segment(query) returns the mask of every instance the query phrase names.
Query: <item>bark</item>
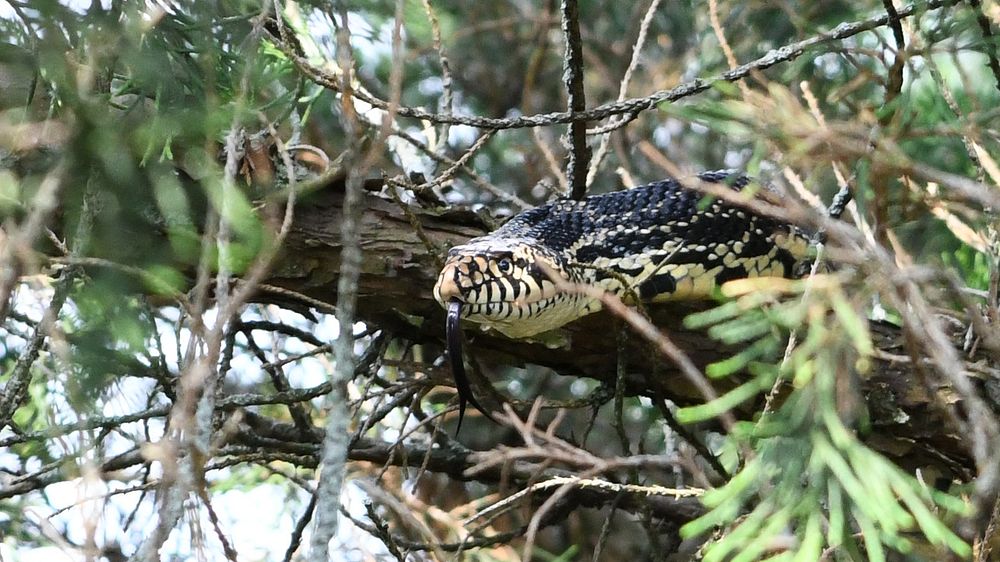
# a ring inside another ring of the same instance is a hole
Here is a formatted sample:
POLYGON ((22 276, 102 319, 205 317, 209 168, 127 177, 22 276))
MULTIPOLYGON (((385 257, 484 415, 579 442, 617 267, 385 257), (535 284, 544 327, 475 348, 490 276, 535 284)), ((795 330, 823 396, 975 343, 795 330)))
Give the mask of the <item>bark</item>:
MULTIPOLYGON (((405 207, 383 194, 370 191, 365 195, 360 231, 364 256, 358 291, 358 318, 418 343, 443 348, 445 315, 431 295, 441 259, 449 247, 490 230, 481 216, 464 209, 410 205, 405 207), (410 219, 418 221, 426 239, 419 237, 410 219)), ((871 425, 862 432, 869 444, 909 468, 934 469, 930 475, 967 478, 975 472, 961 435, 956 432, 943 405, 961 406, 952 390, 944 383, 924 379, 906 354, 902 333, 892 324, 872 324, 878 350, 891 360, 876 360, 870 373, 859 375, 856 388, 867 404, 871 425)), ((483 332, 471 326, 467 328, 468 348, 489 373, 489 366, 534 364, 550 367, 562 376, 589 377, 614 385, 616 370, 617 344, 609 329, 617 320, 599 312, 564 328, 565 341, 560 345, 509 339, 495 332, 483 332)), ((299 207, 283 256, 266 283, 290 289, 328 303, 335 303, 340 251, 339 226, 343 193, 336 185, 313 195, 299 207)), ((628 351, 628 393, 655 396, 659 393, 681 404, 699 401, 699 396, 672 365, 632 339, 628 351)), ((712 303, 678 303, 654 306, 650 311, 658 326, 701 367, 734 353, 702 333, 685 329, 681 324, 685 315, 712 303)), ((737 414, 750 419, 762 404, 748 402, 737 414)), ((982 372, 985 361, 970 362, 971 372, 982 372)), ((285 298, 264 292, 258 298, 269 302, 285 298)), ((736 381, 713 381, 722 391, 736 381)), ((962 341, 957 327, 955 342, 962 341)))

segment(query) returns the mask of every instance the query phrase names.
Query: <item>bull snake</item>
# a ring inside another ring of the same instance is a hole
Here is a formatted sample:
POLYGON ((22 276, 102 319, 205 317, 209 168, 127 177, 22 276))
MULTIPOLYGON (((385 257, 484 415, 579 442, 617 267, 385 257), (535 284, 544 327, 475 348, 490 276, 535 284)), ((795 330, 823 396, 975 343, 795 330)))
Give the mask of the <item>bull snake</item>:
MULTIPOLYGON (((447 335, 449 355, 459 395, 460 422, 467 401, 485 413, 475 399, 465 375, 461 349, 460 318, 464 318, 514 338, 523 338, 553 330, 602 308, 599 299, 579 291, 564 291, 550 276, 559 275, 565 282, 595 286, 621 297, 632 294, 647 302, 710 298, 716 286, 728 280, 751 277, 794 277, 807 269, 810 253, 810 238, 797 227, 717 199, 709 200, 703 193, 672 178, 634 188, 588 197, 579 201, 562 199, 521 212, 492 233, 451 248, 434 288, 434 298, 448 310, 447 335)), ((727 185, 738 192, 752 184, 747 177, 731 170, 699 173, 696 181, 727 185)))

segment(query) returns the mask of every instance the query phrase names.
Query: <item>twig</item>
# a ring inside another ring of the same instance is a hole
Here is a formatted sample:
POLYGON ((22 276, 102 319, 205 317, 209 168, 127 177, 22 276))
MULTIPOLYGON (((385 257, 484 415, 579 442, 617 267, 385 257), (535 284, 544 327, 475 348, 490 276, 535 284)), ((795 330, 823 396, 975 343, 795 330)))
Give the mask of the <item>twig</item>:
MULTIPOLYGON (((478 548, 508 544, 512 539, 522 536, 527 529, 527 525, 514 530, 484 537, 475 537, 468 535, 462 542, 452 543, 440 543, 430 544, 409 540, 402 537, 392 537, 396 544, 410 551, 437 551, 454 552, 460 555, 465 550, 471 548, 478 548)), ((376 529, 371 525, 359 520, 344 511, 344 516, 349 518, 354 525, 374 536, 378 536, 376 529)))
MULTIPOLYGON (((365 492, 368 497, 378 501, 395 515, 398 522, 409 528, 415 533, 421 535, 430 541, 431 550, 436 560, 445 560, 444 551, 437 546, 438 540, 433 531, 421 515, 428 509, 412 509, 388 490, 383 489, 367 479, 358 479, 357 484, 365 492)), ((380 532, 376 532, 376 536, 383 539, 387 538, 380 532)))
POLYGON ((497 131, 491 129, 483 132, 463 154, 459 159, 453 162, 451 166, 432 180, 419 185, 414 188, 416 190, 430 189, 436 186, 439 186, 451 179, 454 174, 460 169, 465 168, 468 162, 489 140, 497 131))
POLYGON ((497 511, 507 509, 511 505, 532 493, 566 486, 584 488, 593 488, 616 493, 633 494, 647 496, 661 496, 678 498, 685 497, 699 497, 705 494, 705 489, 695 488, 671 488, 655 485, 622 484, 606 480, 573 476, 554 477, 531 485, 484 509, 479 511, 467 520, 465 524, 485 517, 497 511))
POLYGON ((532 128, 532 138, 535 145, 540 151, 553 176, 554 175, 559 186, 558 191, 561 196, 566 196, 569 191, 569 184, 564 170, 562 170, 556 157, 552 150, 542 137, 542 128, 532 128))
POLYGON ((889 24, 892 30, 897 49, 902 50, 905 45, 904 34, 893 0, 882 0, 883 6, 890 19, 889 24))
POLYGON ((613 425, 618 435, 623 456, 631 453, 630 443, 624 427, 623 410, 627 361, 627 347, 628 333, 620 327, 620 322, 616 322, 617 326, 615 330, 618 339, 616 365, 616 375, 614 397, 614 410, 613 425))
MULTIPOLYGON (((32 375, 32 367, 43 349, 47 344, 47 339, 57 327, 59 315, 73 285, 80 273, 79 268, 71 266, 65 269, 55 287, 52 299, 41 320, 35 327, 27 346, 18 357, 0 396, 0 432, 9 425, 15 413, 27 397, 32 375)), ((35 236, 42 227, 41 222, 33 225, 33 221, 41 221, 49 213, 43 208, 53 203, 44 200, 50 197, 55 197, 63 171, 60 164, 58 173, 54 171, 47 176, 40 189, 48 193, 40 193, 36 198, 38 206, 19 236, 18 244, 32 242, 27 236, 35 236), (48 188, 45 183, 53 183, 48 188)), ((70 257, 76 258, 84 251, 89 240, 94 217, 97 211, 91 187, 89 184, 85 193, 80 219, 77 225, 70 257)), ((8 289, 0 280, 0 297, 3 301, 0 305, 0 318, 5 316, 5 308, 10 295, 1 291, 8 289)), ((2 250, 5 258, 16 259, 14 255, 6 252, 16 252, 20 249, 7 246, 2 250)), ((0 259, 0 269, 8 270, 17 268, 11 263, 4 264, 0 259)), ((9 239, 6 244, 15 244, 9 239)))
MULTIPOLYGON (((168 416, 170 410, 169 406, 155 406, 135 413, 101 418, 90 418, 81 422, 56 425, 46 430, 11 436, 0 440, 0 447, 9 447, 16 444, 61 437, 77 431, 86 431, 100 428, 105 429, 113 429, 129 423, 168 416)), ((261 394, 237 394, 221 399, 218 404, 218 410, 228 411, 247 406, 289 404, 304 402, 329 393, 331 387, 330 383, 326 382, 311 388, 297 389, 265 395, 261 394)))
MULTIPOLYGON (((349 439, 347 428, 349 413, 346 403, 346 385, 354 376, 356 358, 353 353, 354 339, 351 328, 354 324, 358 282, 362 258, 358 228, 359 216, 362 209, 363 177, 348 163, 341 227, 342 246, 340 276, 338 280, 337 318, 341 331, 334 345, 335 364, 331 379, 331 391, 324 403, 327 415, 326 432, 322 444, 314 525, 307 559, 311 562, 327 562, 329 543, 337 531, 341 489, 344 481, 349 439)), ((340 26, 337 32, 338 57, 342 75, 341 90, 342 122, 348 139, 355 139, 351 146, 359 146, 360 126, 354 105, 352 78, 354 63, 346 6, 339 5, 340 26)), ((349 162, 359 157, 351 151, 345 159, 349 162)))
MULTIPOLYGON (((571 283, 562 278, 559 274, 543 263, 539 262, 549 277, 560 291, 581 294, 597 300, 614 315, 623 319, 638 333, 649 342, 655 345, 658 350, 674 362, 681 372, 696 388, 706 401, 710 402, 718 398, 718 395, 705 377, 686 354, 664 334, 646 317, 625 305, 618 296, 607 292, 595 286, 571 283)), ((732 413, 727 411, 720 415, 720 419, 726 430, 730 431, 735 423, 735 418, 732 413)))
MULTIPOLYGON (((894 0, 882 0, 883 6, 890 19, 889 24, 892 30, 896 48, 894 60, 889 72, 889 78, 886 88, 885 105, 889 106, 901 94, 903 82, 903 70, 905 58, 905 38, 898 14, 894 5, 894 0)), ((879 120, 884 127, 897 112, 891 111, 879 120)))
POLYGON ((388 526, 376 512, 374 506, 371 501, 366 500, 364 504, 368 518, 372 521, 375 531, 374 535, 378 537, 389 552, 398 562, 405 562, 405 557, 396 543, 390 531, 388 526))
MULTIPOLYGON (((438 53, 438 57, 441 68, 442 90, 443 94, 440 104, 442 111, 449 114, 453 113, 454 108, 453 83, 450 65, 446 50, 442 42, 439 22, 429 0, 423 0, 424 10, 431 27, 432 39, 434 46, 438 53)), ((436 152, 442 156, 447 149, 450 125, 444 122, 438 135, 438 144, 436 152)))
MULTIPOLYGON (((251 330, 241 325, 241 330, 246 338, 249 349, 259 360, 264 371, 268 373, 274 387, 277 391, 281 392, 290 390, 290 384, 281 367, 271 365, 264 351, 256 342, 251 330)), ((290 414, 295 424, 304 435, 311 435, 313 431, 312 421, 304 408, 298 403, 292 403, 287 405, 290 414)))
MULTIPOLYGON (((738 67, 738 63, 734 53, 726 37, 722 27, 718 12, 718 0, 709 0, 709 12, 710 24, 724 54, 731 71, 738 67)), ((750 94, 749 88, 744 82, 740 81, 738 86, 744 98, 748 99, 750 94)))
POLYGON ((1000 91, 1000 58, 998 58, 997 46, 992 27, 989 19, 983 11, 980 0, 968 0, 969 4, 975 12, 977 21, 983 36, 984 49, 988 58, 988 65, 995 79, 995 87, 1000 91))
MULTIPOLYGON (((389 80, 389 97, 388 104, 382 116, 382 121, 377 137, 363 156, 355 162, 356 169, 351 172, 363 179, 367 175, 368 171, 382 156, 382 149, 385 145, 386 140, 395 128, 397 111, 401 104, 403 72, 404 68, 402 32, 405 0, 396 0, 391 45, 391 60, 389 80)), ((346 69, 342 67, 343 76, 354 77, 353 67, 346 69)), ((360 130, 353 132, 356 147, 360 145, 360 130)), ((348 95, 357 90, 353 85, 343 91, 348 95)), ((357 116, 353 109, 351 115, 344 118, 353 118, 357 116)), ((346 26, 348 22, 344 21, 341 26, 346 26)), ((356 123, 360 126, 361 120, 356 123)))
POLYGON ((618 508, 618 505, 624 496, 624 492, 620 492, 614 499, 610 505, 608 517, 602 527, 595 545, 592 560, 594 562, 599 562, 606 540, 609 535, 614 520, 614 516, 618 508))
MULTIPOLYGON (((673 412, 671 412, 660 388, 656 388, 656 405, 661 414, 666 425, 708 463, 716 473, 727 481, 731 479, 732 475, 722 464, 717 455, 713 453, 703 441, 689 429, 683 426, 676 418, 673 412)), ((699 467, 694 466, 692 472, 693 476, 701 481, 707 486, 710 480, 699 467)))
MULTIPOLYGON (((566 45, 563 63, 563 80, 566 88, 568 109, 571 116, 586 109, 585 95, 583 81, 584 76, 582 47, 577 0, 562 0, 561 9, 564 40, 566 45)), ((587 145, 586 120, 572 120, 569 129, 569 137, 570 147, 566 175, 570 191, 570 197, 575 200, 583 200, 587 189, 586 176, 591 155, 587 145)))
POLYGON ((206 486, 198 486, 198 494, 208 513, 210 521, 217 538, 222 545, 224 554, 229 562, 238 562, 238 554, 221 528, 221 523, 217 514, 211 502, 211 499, 207 491, 206 486))
MULTIPOLYGON (((632 49, 632 55, 628 66, 620 82, 617 101, 621 102, 626 98, 627 90, 634 72, 638 65, 651 22, 662 0, 651 0, 649 5, 640 24, 638 35, 632 49)), ((591 186, 599 171, 602 162, 608 151, 611 130, 598 129, 602 135, 599 146, 595 153, 588 172, 586 186, 591 186)), ((612 130, 620 128, 636 117, 638 113, 633 114, 626 114, 608 126, 615 125, 612 130)), ((596 134, 596 131, 588 131, 588 134, 596 134)))
POLYGON ((59 314, 68 296, 70 289, 78 274, 76 268, 71 268, 63 272, 63 276, 56 285, 52 300, 47 308, 43 319, 35 327, 27 346, 19 354, 7 382, 0 394, 0 430, 6 429, 14 414, 27 397, 32 374, 32 367, 42 350, 46 347, 49 334, 58 319, 59 314))
POLYGON ((32 199, 30 213, 17 230, 0 234, 0 287, 0 323, 6 318, 13 289, 17 283, 23 267, 22 255, 30 249, 58 204, 58 195, 63 186, 67 166, 65 162, 59 162, 45 177, 40 183, 37 192, 32 199))
POLYGON ((316 507, 317 496, 315 492, 310 495, 310 499, 303 514, 297 521, 291 536, 283 558, 283 562, 291 562, 293 555, 299 548, 306 528, 311 520, 316 507))
POLYGON ((1000 499, 994 505, 993 509, 988 522, 982 534, 981 538, 977 539, 978 545, 978 550, 975 562, 989 562, 993 548, 994 541, 996 537, 998 526, 1000 523, 1000 499))
MULTIPOLYGON (((223 324, 234 316, 250 297, 268 272, 292 226, 298 188, 292 159, 286 147, 274 127, 268 122, 268 127, 284 165, 289 179, 282 220, 275 233, 274 239, 269 242, 256 258, 241 282, 236 284, 235 290, 232 295, 219 303, 220 312, 219 317, 220 321, 217 325, 217 329, 221 329, 223 324)), ((228 287, 224 289, 220 288, 224 293, 228 293, 228 287)))
MULTIPOLYGON (((515 195, 506 192, 484 179, 468 166, 464 166, 462 169, 472 180, 475 185, 489 192, 503 200, 512 203, 522 209, 526 209, 532 206, 515 195)), ((455 161, 432 150, 423 142, 402 130, 398 130, 393 134, 413 145, 433 159, 438 162, 450 165, 454 165, 455 161)))
MULTIPOLYGON (((971 440, 970 450, 975 461, 978 472, 973 488, 973 501, 977 517, 984 521, 989 517, 1000 490, 1000 424, 987 405, 978 393, 950 341, 930 309, 920 289, 913 280, 902 281, 890 295, 893 299, 893 304, 903 317, 905 330, 920 346, 920 351, 930 359, 935 371, 950 384, 963 401, 964 416, 952 415, 958 426, 971 440)), ((886 256, 881 259, 888 267, 892 267, 886 256)))
POLYGON ((330 304, 308 296, 302 293, 286 288, 263 283, 259 283, 254 287, 258 290, 278 295, 290 297, 294 300, 298 300, 311 306, 322 312, 330 314, 336 314, 336 307, 330 304))
MULTIPOLYGON (((672 102, 711 89, 714 83, 720 81, 732 82, 743 79, 754 72, 766 69, 778 64, 796 59, 812 47, 833 41, 842 40, 887 25, 892 18, 885 13, 864 20, 842 23, 832 30, 778 48, 755 60, 716 76, 706 79, 697 79, 667 90, 658 91, 644 97, 604 104, 589 110, 575 112, 565 111, 506 118, 495 118, 435 113, 416 108, 402 106, 397 109, 397 114, 403 117, 422 119, 437 123, 449 123, 487 129, 505 129, 546 126, 581 121, 597 121, 612 116, 641 112, 656 107, 659 103, 672 102)), ((319 85, 340 91, 340 78, 329 74, 312 65, 286 45, 279 44, 283 51, 295 64, 303 74, 319 85)), ((925 3, 907 5, 896 12, 901 20, 916 14, 957 4, 962 0, 931 0, 925 3)), ((353 95, 379 109, 387 109, 389 103, 357 90, 351 90, 353 95)))

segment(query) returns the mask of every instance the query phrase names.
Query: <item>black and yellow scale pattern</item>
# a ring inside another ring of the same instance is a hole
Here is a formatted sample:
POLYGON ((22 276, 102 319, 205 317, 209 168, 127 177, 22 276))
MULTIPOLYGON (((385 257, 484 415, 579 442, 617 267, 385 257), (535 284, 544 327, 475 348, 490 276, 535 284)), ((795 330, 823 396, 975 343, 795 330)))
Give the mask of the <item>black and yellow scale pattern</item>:
MULTIPOLYGON (((455 314, 519 339, 557 328, 600 309, 600 302, 581 293, 559 291, 540 262, 570 282, 593 285, 623 297, 635 293, 644 301, 709 298, 717 285, 732 279, 767 276, 792 277, 807 271, 810 253, 808 236, 795 227, 718 200, 705 203, 705 194, 686 187, 672 178, 626 190, 588 197, 581 201, 561 200, 524 211, 493 232, 451 249, 434 289, 435 299, 455 314)), ((745 175, 727 170, 701 173, 698 180, 726 185, 739 192, 751 182, 745 175)))

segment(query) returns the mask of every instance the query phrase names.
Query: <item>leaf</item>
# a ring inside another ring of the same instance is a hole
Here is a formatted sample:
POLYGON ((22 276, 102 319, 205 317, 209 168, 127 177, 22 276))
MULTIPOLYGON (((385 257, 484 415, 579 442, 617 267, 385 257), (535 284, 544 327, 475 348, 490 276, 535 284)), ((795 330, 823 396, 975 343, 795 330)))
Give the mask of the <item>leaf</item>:
POLYGON ((681 536, 685 538, 689 538, 702 535, 711 529, 717 526, 733 520, 740 512, 745 497, 754 492, 757 479, 760 475, 762 466, 759 459, 754 459, 738 472, 723 487, 706 491, 702 498, 703 504, 710 508, 709 512, 685 524, 680 530, 681 536))
POLYGON ((687 424, 703 421, 717 417, 723 413, 728 411, 762 391, 758 380, 750 380, 716 399, 701 405, 682 408, 677 411, 676 418, 680 423, 687 424))
POLYGON ((827 482, 827 497, 828 505, 827 510, 829 521, 827 532, 827 543, 832 547, 836 547, 841 544, 844 537, 848 535, 848 529, 846 525, 845 507, 843 499, 842 487, 837 479, 829 479, 827 482))
POLYGON ((867 327, 867 323, 854 309, 839 290, 831 291, 830 298, 830 304, 838 319, 850 338, 856 350, 863 356, 869 356, 874 353, 871 335, 867 327))
POLYGON ((701 329, 738 316, 741 312, 741 306, 735 301, 730 301, 709 310, 690 314, 686 316, 683 323, 685 327, 692 329, 701 329))
POLYGON ((885 562, 885 552, 877 529, 871 520, 863 513, 854 510, 854 517, 863 534, 864 542, 867 555, 870 562, 885 562))
POLYGON ((705 372, 710 378, 719 378, 727 376, 741 370, 745 367, 752 361, 764 356, 768 356, 780 347, 780 342, 775 338, 765 337, 752 344, 739 353, 721 361, 708 365, 705 372))
POLYGON ((823 545, 822 526, 821 516, 819 512, 812 512, 807 519, 802 539, 794 558, 792 562, 812 562, 819 559, 823 545))
POLYGON ((892 488, 901 498, 915 518, 921 531, 931 543, 946 547, 963 558, 968 558, 972 555, 972 551, 968 544, 959 537, 941 521, 939 517, 933 514, 923 501, 919 498, 913 488, 914 484, 911 478, 900 473, 893 467, 886 465, 884 471, 893 473, 897 476, 892 483, 892 488))
POLYGON ((770 332, 772 328, 772 324, 769 319, 761 317, 760 315, 747 315, 722 324, 715 325, 709 329, 709 335, 713 338, 727 344, 734 344, 756 339, 770 332))

